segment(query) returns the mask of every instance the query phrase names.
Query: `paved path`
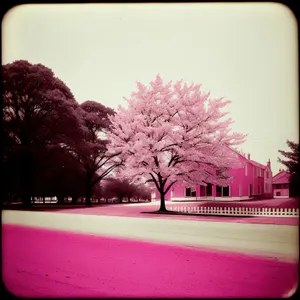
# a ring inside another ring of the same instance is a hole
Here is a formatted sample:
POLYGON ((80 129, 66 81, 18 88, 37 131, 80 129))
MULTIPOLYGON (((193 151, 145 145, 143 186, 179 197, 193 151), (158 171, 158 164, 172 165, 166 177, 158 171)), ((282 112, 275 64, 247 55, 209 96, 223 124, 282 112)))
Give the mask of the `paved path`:
POLYGON ((182 245, 202 247, 206 247, 242 253, 251 253, 283 259, 292 260, 298 259, 298 227, 294 226, 280 225, 267 225, 253 224, 210 222, 200 222, 192 220, 179 220, 140 218, 86 215, 78 214, 66 214, 45 212, 13 211, 2 211, 2 223, 9 224, 21 225, 72 231, 106 236, 121 237, 182 245))
MULTIPOLYGON (((279 298, 286 297, 294 292, 298 281, 298 265, 272 260, 227 253, 206 251, 190 248, 135 241, 62 231, 58 231, 11 225, 3 225, 2 232, 2 272, 4 284, 11 293, 18 297, 51 298, 71 297, 76 298, 106 298, 110 297, 123 298, 187 298, 191 297, 196 298, 214 297, 219 298, 271 298, 279 298)), ((83 226, 87 220, 81 219, 78 223, 83 226)), ((101 219, 102 228, 109 224, 101 219)), ((44 215, 43 219, 46 223, 50 219, 44 215)), ((124 224, 115 223, 120 229, 124 224)), ((32 219, 40 218, 31 214, 32 219)), ((163 227, 159 230, 165 231, 163 227)))

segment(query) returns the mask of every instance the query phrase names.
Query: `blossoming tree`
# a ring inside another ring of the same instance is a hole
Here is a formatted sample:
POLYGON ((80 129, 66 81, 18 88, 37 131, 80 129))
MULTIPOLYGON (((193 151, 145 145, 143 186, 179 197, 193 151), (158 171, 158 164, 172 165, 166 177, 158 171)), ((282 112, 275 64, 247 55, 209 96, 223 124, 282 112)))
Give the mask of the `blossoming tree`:
POLYGON ((109 147, 110 151, 123 153, 117 158, 126 161, 122 171, 123 177, 129 178, 134 182, 151 182, 159 191, 161 200, 160 211, 166 211, 165 202, 165 195, 175 183, 192 184, 205 184, 210 183, 226 186, 231 180, 228 174, 229 167, 240 166, 235 152, 231 151, 230 147, 243 143, 247 135, 231 132, 230 126, 233 122, 230 118, 224 119, 228 112, 221 111, 230 101, 223 99, 212 99, 209 93, 201 91, 201 85, 195 84, 187 85, 179 81, 174 84, 170 82, 164 84, 159 74, 154 81, 150 82, 149 87, 137 81, 137 91, 133 92, 130 98, 125 98, 129 108, 119 107, 116 115, 110 117, 112 125, 109 135, 110 142, 109 147))

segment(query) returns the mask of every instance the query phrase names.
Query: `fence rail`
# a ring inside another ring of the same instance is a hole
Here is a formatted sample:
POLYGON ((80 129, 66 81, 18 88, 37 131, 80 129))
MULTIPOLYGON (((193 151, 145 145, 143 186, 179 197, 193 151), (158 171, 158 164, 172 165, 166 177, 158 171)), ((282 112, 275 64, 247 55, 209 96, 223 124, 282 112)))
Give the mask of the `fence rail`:
POLYGON ((248 208, 244 207, 240 208, 234 207, 235 208, 215 207, 169 207, 168 210, 178 212, 193 214, 219 215, 238 216, 261 216, 270 217, 274 216, 279 217, 299 217, 299 209, 293 208, 248 208))

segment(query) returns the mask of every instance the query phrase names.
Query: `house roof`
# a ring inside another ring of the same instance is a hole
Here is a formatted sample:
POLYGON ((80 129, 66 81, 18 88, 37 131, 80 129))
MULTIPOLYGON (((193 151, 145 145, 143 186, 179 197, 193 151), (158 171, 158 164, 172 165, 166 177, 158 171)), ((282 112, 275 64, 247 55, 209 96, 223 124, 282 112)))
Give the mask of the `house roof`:
POLYGON ((247 161, 247 159, 240 153, 238 153, 240 152, 236 150, 232 148, 231 149, 228 145, 227 148, 232 151, 245 161, 247 161))
POLYGON ((290 175, 287 171, 282 171, 280 172, 274 176, 272 180, 272 184, 284 184, 289 183, 290 175))
POLYGON ((252 160, 248 160, 251 164, 257 167, 264 169, 266 169, 266 166, 252 160))
POLYGON ((259 163, 253 160, 249 160, 238 151, 229 147, 228 148, 230 149, 238 155, 244 160, 248 161, 249 162, 253 165, 257 167, 261 168, 265 170, 267 167, 268 166, 259 163))

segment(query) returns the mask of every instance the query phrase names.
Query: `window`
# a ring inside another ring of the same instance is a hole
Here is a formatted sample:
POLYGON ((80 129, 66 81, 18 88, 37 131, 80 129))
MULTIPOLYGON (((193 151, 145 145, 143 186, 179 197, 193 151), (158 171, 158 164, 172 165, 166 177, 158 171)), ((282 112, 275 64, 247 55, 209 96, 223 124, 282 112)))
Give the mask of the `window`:
POLYGON ((245 167, 245 176, 249 175, 248 174, 248 164, 246 164, 245 167))
POLYGON ((279 191, 277 191, 276 194, 276 196, 281 196, 281 192, 279 191))
POLYGON ((266 169, 266 178, 269 178, 269 173, 266 169))
POLYGON ((260 195, 261 191, 260 185, 258 185, 258 195, 260 195))
POLYGON ((194 188, 186 188, 185 191, 185 196, 188 197, 196 197, 196 189, 194 188))
POLYGON ((216 196, 218 197, 222 197, 222 187, 217 185, 216 188, 216 196))
POLYGON ((212 196, 212 184, 211 183, 207 183, 206 191, 206 195, 208 196, 212 196))
POLYGON ((219 197, 228 197, 229 195, 229 186, 223 186, 225 187, 219 186, 217 184, 216 189, 216 196, 219 197))
POLYGON ((188 197, 192 196, 191 195, 191 188, 186 188, 185 192, 185 196, 188 197))
POLYGON ((225 186, 224 188, 223 186, 223 197, 228 197, 229 195, 229 186, 225 186))

